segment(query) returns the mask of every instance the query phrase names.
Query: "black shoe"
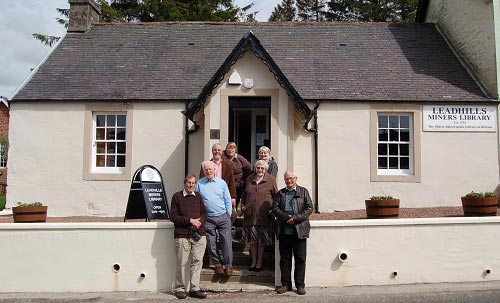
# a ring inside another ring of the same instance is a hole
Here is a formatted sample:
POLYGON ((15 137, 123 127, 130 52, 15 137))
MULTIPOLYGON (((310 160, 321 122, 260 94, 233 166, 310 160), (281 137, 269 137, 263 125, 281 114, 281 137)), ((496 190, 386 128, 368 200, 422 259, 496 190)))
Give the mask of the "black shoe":
POLYGON ((187 293, 184 291, 178 291, 174 293, 175 297, 179 299, 185 299, 187 297, 187 293))
POLYGON ((190 297, 201 299, 205 299, 207 296, 206 292, 204 292, 200 290, 196 291, 190 291, 189 294, 190 297))
POLYGON ((256 269, 256 267, 250 267, 249 266, 248 271, 255 271, 256 269))
POLYGON ((291 291, 292 289, 292 287, 290 286, 284 285, 280 287, 277 287, 276 289, 276 293, 279 294, 283 294, 287 292, 287 291, 291 291))
POLYGON ((260 268, 256 267, 254 268, 254 272, 261 272, 263 269, 263 267, 260 268))

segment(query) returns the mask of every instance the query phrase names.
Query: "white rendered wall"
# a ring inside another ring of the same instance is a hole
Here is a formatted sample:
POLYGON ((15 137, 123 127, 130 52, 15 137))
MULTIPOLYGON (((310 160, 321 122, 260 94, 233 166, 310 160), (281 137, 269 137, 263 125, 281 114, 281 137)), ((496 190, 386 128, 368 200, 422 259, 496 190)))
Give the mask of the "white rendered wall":
MULTIPOLYGON (((222 100, 227 96, 236 97, 252 97, 256 96, 271 97, 271 92, 277 94, 277 99, 271 102, 278 102, 277 112, 272 112, 273 104, 271 107, 271 132, 272 148, 271 155, 277 162, 279 169, 278 175, 282 175, 288 166, 289 156, 287 143, 288 133, 288 109, 290 101, 286 93, 280 86, 266 65, 250 51, 247 51, 244 56, 233 65, 220 84, 213 92, 207 100, 203 109, 204 117, 196 121, 203 126, 195 135, 196 141, 192 141, 189 148, 200 149, 200 142, 204 142, 203 152, 204 158, 194 157, 190 157, 195 163, 210 159, 211 157, 211 146, 215 143, 221 143, 225 149, 227 142, 228 125, 222 122, 224 115, 228 115, 228 104, 221 104, 222 100), (252 78, 255 85, 251 88, 246 88, 242 85, 229 85, 228 80, 233 72, 237 72, 243 82, 245 78, 252 78), (202 132, 209 139, 210 129, 220 129, 220 139, 215 139, 205 140, 198 136, 198 132, 202 132), (275 130, 273 125, 275 125, 279 128, 275 130)), ((278 186, 284 186, 283 177, 278 177, 278 186)), ((253 164, 254 161, 249 161, 253 164)))
MULTIPOLYGON (((307 287, 320 286, 378 285, 500 280, 500 259, 497 254, 500 249, 500 219, 496 217, 482 218, 445 218, 378 220, 313 221, 308 246, 306 281, 307 287), (338 260, 338 252, 344 250, 349 258, 343 263, 338 260), (395 271, 399 272, 396 278, 390 275, 395 271), (491 269, 491 274, 485 274, 484 269, 491 269)), ((124 291, 171 291, 175 275, 175 258, 173 240, 173 224, 169 222, 134 223, 75 223, 71 224, 55 223, 0 223, 0 239, 3 261, 0 276, 2 292, 101 292, 124 291), (113 264, 120 264, 120 272, 113 272, 113 264), (144 279, 139 278, 141 273, 147 274, 144 279)), ((275 279, 279 283, 279 274, 275 279)), ((207 286, 202 281, 202 288, 207 286)))
POLYGON ((451 41, 455 49, 468 61, 487 89, 493 96, 498 97, 495 46, 495 27, 493 13, 493 1, 471 0, 434 0, 430 2, 426 22, 430 22, 437 23, 439 27, 451 41))
MULTIPOLYGON (((498 142, 496 133, 450 132, 424 132, 420 129, 415 130, 421 135, 421 182, 416 183, 406 182, 371 182, 370 175, 370 104, 321 102, 318 114, 319 136, 319 208, 322 213, 337 210, 364 209, 364 200, 374 195, 391 195, 401 200, 401 207, 457 206, 461 206, 460 197, 471 191, 495 191, 499 183, 498 142)), ((298 144, 296 154, 303 155, 304 161, 309 161, 309 144, 298 144)), ((306 182, 300 180, 300 173, 298 184, 306 182)), ((298 140, 306 141, 305 137, 298 140)))
MULTIPOLYGON (((49 206, 49 216, 97 215, 102 216, 124 216, 130 187, 130 181, 93 181, 83 180, 83 160, 85 147, 83 138, 85 107, 84 103, 22 103, 12 102, 10 113, 10 146, 8 163, 9 169, 9 186, 7 196, 8 205, 12 206, 18 201, 39 201, 49 206)), ((182 189, 184 174, 184 137, 183 132, 184 120, 181 112, 185 104, 178 102, 151 103, 134 103, 133 124, 133 143, 126 148, 132 148, 132 160, 131 175, 141 165, 150 164, 159 169, 163 176, 169 202, 173 192, 182 189)))

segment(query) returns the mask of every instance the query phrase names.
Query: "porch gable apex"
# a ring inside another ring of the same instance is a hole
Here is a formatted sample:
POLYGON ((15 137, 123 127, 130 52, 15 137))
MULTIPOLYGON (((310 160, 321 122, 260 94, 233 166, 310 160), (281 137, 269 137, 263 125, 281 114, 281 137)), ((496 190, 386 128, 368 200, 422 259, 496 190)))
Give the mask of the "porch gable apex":
POLYGON ((194 115, 202 108, 214 89, 218 87, 231 68, 249 49, 268 67, 269 71, 273 74, 275 79, 286 92, 293 102, 295 107, 301 112, 306 120, 310 118, 312 114, 311 110, 283 73, 252 31, 249 31, 243 36, 223 63, 204 87, 195 101, 191 103, 185 113, 186 116, 191 120, 193 120, 194 115))

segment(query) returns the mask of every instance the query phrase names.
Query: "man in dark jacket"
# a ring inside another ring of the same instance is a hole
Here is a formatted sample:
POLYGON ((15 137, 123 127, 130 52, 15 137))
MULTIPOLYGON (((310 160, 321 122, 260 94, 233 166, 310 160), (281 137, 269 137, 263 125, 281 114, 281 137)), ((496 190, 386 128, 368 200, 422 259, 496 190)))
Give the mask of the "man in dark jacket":
POLYGON ((295 261, 294 280, 298 295, 306 295, 305 286, 306 252, 307 239, 309 236, 310 226, 309 217, 313 210, 313 205, 308 191, 306 188, 296 185, 297 177, 293 171, 286 171, 284 175, 284 180, 287 187, 282 189, 276 194, 273 202, 272 211, 276 218, 278 227, 277 236, 279 240, 280 260, 281 280, 282 286, 276 289, 277 294, 282 294, 288 291, 292 290, 291 272, 292 264, 292 255, 295 261))
MULTIPOLYGON (((228 187, 231 197, 232 204, 234 209, 236 206, 236 196, 237 198, 236 190, 235 181, 233 173, 233 168, 231 164, 227 160, 223 160, 222 156, 223 152, 222 145, 216 142, 212 147, 212 154, 213 158, 209 160, 214 163, 215 175, 225 181, 228 187)), ((205 177, 204 172, 202 167, 200 167, 200 171, 199 178, 205 177)))
POLYGON ((195 192, 196 176, 188 174, 184 181, 184 190, 175 193, 172 198, 171 203, 171 213, 170 218, 174 225, 175 250, 177 259, 176 278, 174 293, 177 298, 183 299, 187 296, 185 284, 185 270, 189 257, 192 259, 189 265, 190 271, 190 287, 189 296, 202 299, 208 295, 200 289, 200 276, 203 263, 203 258, 207 242, 204 226, 207 216, 207 212, 200 194, 195 192))

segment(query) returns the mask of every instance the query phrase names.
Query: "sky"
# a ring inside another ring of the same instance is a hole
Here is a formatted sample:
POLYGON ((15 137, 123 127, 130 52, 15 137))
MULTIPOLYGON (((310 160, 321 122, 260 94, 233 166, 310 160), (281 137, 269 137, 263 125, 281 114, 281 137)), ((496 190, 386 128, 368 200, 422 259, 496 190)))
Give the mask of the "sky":
MULTIPOLYGON (((37 67, 48 55, 51 49, 32 37, 33 33, 47 34, 57 36, 63 36, 65 32, 64 26, 58 24, 55 19, 60 16, 55 8, 69 8, 68 0, 0 0, 0 95, 9 99, 13 97, 15 92, 29 76, 32 69, 37 67)), ((258 11, 257 21, 267 21, 276 4, 282 0, 232 0, 237 6, 242 7, 253 2, 255 4, 250 11, 258 11)))

